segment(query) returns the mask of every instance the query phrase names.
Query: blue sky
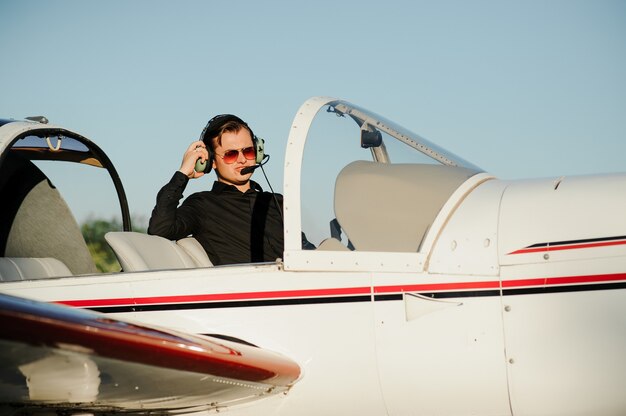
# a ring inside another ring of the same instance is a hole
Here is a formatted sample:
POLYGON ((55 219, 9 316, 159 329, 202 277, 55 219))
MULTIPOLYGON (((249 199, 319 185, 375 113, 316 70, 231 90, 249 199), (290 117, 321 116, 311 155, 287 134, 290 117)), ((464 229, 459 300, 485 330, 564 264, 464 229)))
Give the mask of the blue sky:
MULTIPOLYGON (((266 151, 273 155, 267 170, 275 189, 281 189, 284 147, 291 122, 300 103, 313 95, 340 97, 386 116, 501 178, 510 179, 626 171, 626 2, 605 0, 495 1, 265 1, 164 1, 0 0, 0 79, 0 116, 10 119, 43 114, 53 123, 69 127, 97 142, 113 160, 126 187, 132 213, 148 217, 157 191, 179 166, 183 151, 213 115, 227 112, 239 114, 266 140, 266 151)), ((206 180, 190 189, 211 186, 206 180)))

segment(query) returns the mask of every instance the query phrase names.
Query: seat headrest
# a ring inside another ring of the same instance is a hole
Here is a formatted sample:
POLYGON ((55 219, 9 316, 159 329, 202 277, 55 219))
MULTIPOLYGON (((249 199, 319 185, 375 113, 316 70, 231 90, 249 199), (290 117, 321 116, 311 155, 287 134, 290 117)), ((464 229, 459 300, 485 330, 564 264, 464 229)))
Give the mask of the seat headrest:
POLYGON ((346 166, 338 175, 335 188, 335 215, 341 226, 356 250, 365 251, 406 252, 417 252, 425 234, 449 196, 466 180, 478 172, 469 169, 439 165, 417 164, 391 164, 362 161, 355 161, 346 166))

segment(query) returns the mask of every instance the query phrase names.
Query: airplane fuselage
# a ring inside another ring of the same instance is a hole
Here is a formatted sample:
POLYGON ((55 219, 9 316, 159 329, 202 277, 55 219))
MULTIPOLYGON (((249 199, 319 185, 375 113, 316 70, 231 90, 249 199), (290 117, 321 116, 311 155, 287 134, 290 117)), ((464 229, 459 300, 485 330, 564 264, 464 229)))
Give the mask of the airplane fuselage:
MULTIPOLYGON (((626 413, 626 355, 626 175, 619 174, 510 181, 500 180, 455 156, 365 110, 342 101, 319 97, 307 101, 296 114, 287 144, 284 177, 284 257, 272 263, 183 268, 165 267, 143 271, 80 275, 1 282, 0 291, 13 295, 96 310, 105 314, 195 334, 226 335, 287 356, 301 366, 301 378, 284 394, 228 409, 233 414, 316 415, 320 414, 399 415, 612 415, 626 413), (321 136, 332 141, 324 149, 361 135, 357 157, 332 172, 301 161, 313 118, 326 106, 332 123, 346 121, 355 132, 321 136), (330 172, 333 212, 348 242, 333 237, 321 242, 316 250, 302 250, 301 237, 306 210, 321 212, 324 228, 330 220, 318 205, 303 203, 306 196, 321 200, 316 192, 302 192, 303 169, 312 165, 315 187, 321 175, 330 172), (407 150, 416 150, 440 164, 404 161, 407 150), (394 153, 393 139, 399 142, 399 152, 394 153), (364 161, 363 151, 375 161, 364 161)), ((56 157, 42 140, 50 128, 29 143, 40 154, 56 157)), ((17 143, 18 130, 3 145, 17 143)), ((29 146, 11 149, 28 155, 29 146)), ((51 248, 66 247, 60 242, 52 241, 51 248)), ((57 255, 32 255, 20 257, 53 257, 57 255)), ((39 214, 39 210, 26 210, 28 215, 39 214)), ((34 238, 41 235, 38 222, 34 238)))
POLYGON ((474 179, 470 192, 449 203, 449 213, 433 241, 425 239, 420 253, 334 252, 300 252, 300 259, 310 256, 305 270, 287 270, 283 263, 215 267, 206 269, 170 270, 78 277, 2 284, 6 293, 87 308, 143 322, 200 334, 227 334, 290 357, 302 365, 303 377, 287 395, 250 406, 249 411, 282 414, 348 413, 353 414, 615 414, 626 407, 622 389, 626 368, 622 353, 626 348, 626 284, 626 228, 599 219, 616 217, 626 206, 626 199, 619 189, 626 189, 626 176, 599 176, 592 178, 564 178, 557 184, 552 180, 509 182, 485 178, 474 179), (593 192, 615 198, 597 205, 593 192))

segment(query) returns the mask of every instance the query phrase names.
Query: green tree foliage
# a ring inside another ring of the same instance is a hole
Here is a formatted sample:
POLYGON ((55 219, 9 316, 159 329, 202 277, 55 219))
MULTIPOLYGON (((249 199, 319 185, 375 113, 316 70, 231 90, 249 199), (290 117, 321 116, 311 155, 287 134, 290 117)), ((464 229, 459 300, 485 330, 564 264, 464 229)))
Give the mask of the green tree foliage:
POLYGON ((104 239, 104 235, 110 231, 118 231, 122 230, 122 226, 120 222, 116 220, 109 221, 101 219, 88 219, 81 227, 81 231, 96 265, 97 269, 101 272, 119 272, 121 268, 113 252, 104 239))
MULTIPOLYGON (((122 222, 114 218, 110 220, 88 218, 81 226, 81 231, 89 250, 99 272, 119 272, 121 267, 115 255, 110 247, 106 242, 104 235, 110 231, 122 231, 122 222)), ((139 229, 135 228, 135 231, 146 232, 145 227, 139 227, 139 229)), ((133 220, 133 223, 142 222, 133 220)))

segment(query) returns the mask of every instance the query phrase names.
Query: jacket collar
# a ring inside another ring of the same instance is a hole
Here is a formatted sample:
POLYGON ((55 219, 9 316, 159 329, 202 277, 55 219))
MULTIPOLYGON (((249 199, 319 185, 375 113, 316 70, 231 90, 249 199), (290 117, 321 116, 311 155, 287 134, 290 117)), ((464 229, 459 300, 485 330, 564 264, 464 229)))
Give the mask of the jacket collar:
MULTIPOLYGON (((215 181, 212 188, 212 192, 218 193, 227 192, 236 192, 241 193, 234 185, 230 185, 219 181, 215 181)), ((263 192, 262 187, 257 183, 251 180, 250 181, 250 190, 246 191, 246 193, 251 192, 263 192)))

